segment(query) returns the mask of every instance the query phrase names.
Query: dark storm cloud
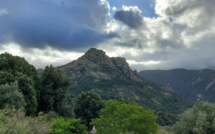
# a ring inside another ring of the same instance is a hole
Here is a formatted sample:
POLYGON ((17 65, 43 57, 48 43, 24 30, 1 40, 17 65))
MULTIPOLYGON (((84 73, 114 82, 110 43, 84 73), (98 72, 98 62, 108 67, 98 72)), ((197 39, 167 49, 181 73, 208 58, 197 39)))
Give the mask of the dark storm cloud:
POLYGON ((122 22, 127 25, 131 28, 137 29, 138 28, 142 26, 143 24, 142 18, 143 18, 140 14, 139 12, 135 12, 131 10, 127 11, 121 10, 122 11, 117 11, 114 16, 114 18, 122 22))
POLYGON ((14 42, 19 44, 25 47, 34 48, 43 48, 46 44, 56 48, 67 49, 87 47, 90 47, 111 38, 118 37, 117 33, 106 33, 102 30, 109 18, 107 5, 100 5, 97 0, 77 0, 79 1, 73 0, 21 0, 18 2, 14 0, 0 0, 0 9, 7 10, 8 13, 0 16, 0 39, 0 43, 14 42))

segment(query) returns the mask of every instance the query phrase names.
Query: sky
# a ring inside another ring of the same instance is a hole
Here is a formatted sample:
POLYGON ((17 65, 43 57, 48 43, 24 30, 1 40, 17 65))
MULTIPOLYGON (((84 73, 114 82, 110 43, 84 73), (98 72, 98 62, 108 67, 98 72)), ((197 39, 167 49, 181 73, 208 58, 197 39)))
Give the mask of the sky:
POLYGON ((141 71, 142 70, 165 69, 181 68, 192 69, 198 69, 211 68, 215 67, 215 0, 18 0, 0 0, 0 53, 6 52, 23 57, 37 68, 43 68, 48 65, 60 66, 75 60, 81 56, 89 49, 93 47, 105 51, 109 57, 125 57, 133 70, 141 71))

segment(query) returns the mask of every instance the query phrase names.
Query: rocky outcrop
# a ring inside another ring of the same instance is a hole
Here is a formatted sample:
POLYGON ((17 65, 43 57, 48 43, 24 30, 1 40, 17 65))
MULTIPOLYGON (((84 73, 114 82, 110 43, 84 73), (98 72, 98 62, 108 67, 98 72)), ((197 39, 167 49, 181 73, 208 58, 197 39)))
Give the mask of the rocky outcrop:
POLYGON ((119 57, 115 58, 111 58, 106 55, 104 51, 95 49, 96 48, 91 48, 81 57, 74 61, 70 63, 60 67, 57 68, 61 70, 69 77, 73 80, 74 79, 85 77, 90 77, 94 79, 96 79, 96 81, 113 79, 119 76, 120 74, 121 78, 120 76, 121 79, 125 79, 129 78, 137 81, 142 82, 143 80, 138 74, 131 70, 128 64, 124 58, 119 57))

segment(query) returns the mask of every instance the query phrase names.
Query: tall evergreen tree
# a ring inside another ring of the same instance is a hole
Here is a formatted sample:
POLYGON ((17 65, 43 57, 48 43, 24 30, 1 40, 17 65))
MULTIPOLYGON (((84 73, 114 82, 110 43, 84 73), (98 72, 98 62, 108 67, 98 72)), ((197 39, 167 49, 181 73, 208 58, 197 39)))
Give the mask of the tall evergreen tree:
POLYGON ((40 109, 45 112, 54 111, 58 112, 56 113, 61 113, 63 109, 63 103, 66 96, 66 93, 68 88, 71 83, 70 79, 64 76, 62 72, 60 70, 56 70, 52 65, 50 66, 46 66, 44 71, 41 77, 41 84, 42 88, 40 96, 41 96, 41 98, 40 109))

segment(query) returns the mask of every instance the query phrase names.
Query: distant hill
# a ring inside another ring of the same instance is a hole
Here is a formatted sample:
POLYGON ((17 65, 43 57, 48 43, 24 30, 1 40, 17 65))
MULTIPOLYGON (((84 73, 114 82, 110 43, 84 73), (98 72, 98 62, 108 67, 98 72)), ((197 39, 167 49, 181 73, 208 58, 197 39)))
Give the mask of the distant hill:
POLYGON ((38 74, 41 75, 42 75, 42 74, 44 70, 40 68, 38 69, 37 70, 38 74))
POLYGON ((172 70, 153 70, 143 71, 139 72, 140 76, 148 80, 156 83, 160 85, 168 85, 173 88, 173 89, 177 94, 186 98, 192 100, 200 99, 204 101, 215 102, 215 71, 213 70, 208 69, 200 70, 194 70, 178 69, 174 69, 172 70))
POLYGON ((82 56, 76 60, 72 62, 62 66, 56 68, 63 71, 66 75, 66 76, 70 77, 73 83, 70 90, 71 94, 76 95, 80 94, 83 91, 93 91, 101 95, 102 99, 116 99, 123 98, 129 102, 135 101, 144 107, 153 109, 159 111, 163 111, 173 113, 179 113, 185 110, 190 104, 186 100, 179 96, 175 94, 172 89, 166 86, 162 87, 157 85, 139 76, 137 72, 131 70, 128 64, 124 58, 119 57, 111 58, 106 55, 104 51, 95 49, 96 48, 91 48, 82 56))

